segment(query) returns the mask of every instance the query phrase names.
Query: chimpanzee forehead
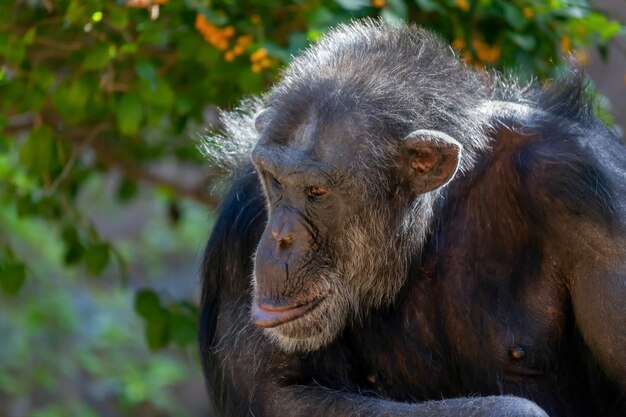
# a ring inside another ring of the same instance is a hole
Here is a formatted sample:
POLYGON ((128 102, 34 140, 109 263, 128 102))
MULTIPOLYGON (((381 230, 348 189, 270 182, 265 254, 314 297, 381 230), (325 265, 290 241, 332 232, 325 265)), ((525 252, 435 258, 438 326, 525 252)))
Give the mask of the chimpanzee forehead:
POLYGON ((305 121, 295 128, 288 147, 300 151, 305 151, 314 159, 318 159, 330 163, 334 162, 338 163, 349 162, 361 148, 363 136, 361 130, 361 126, 355 119, 354 115, 346 114, 341 117, 334 117, 330 118, 326 115, 313 113, 305 121))
POLYGON ((325 100, 316 102, 310 102, 305 106, 292 107, 281 105, 273 109, 274 117, 260 138, 259 144, 263 147, 279 149, 282 154, 306 155, 308 159, 341 168, 349 166, 364 146, 367 133, 368 121, 354 109, 345 104, 339 107, 325 100))

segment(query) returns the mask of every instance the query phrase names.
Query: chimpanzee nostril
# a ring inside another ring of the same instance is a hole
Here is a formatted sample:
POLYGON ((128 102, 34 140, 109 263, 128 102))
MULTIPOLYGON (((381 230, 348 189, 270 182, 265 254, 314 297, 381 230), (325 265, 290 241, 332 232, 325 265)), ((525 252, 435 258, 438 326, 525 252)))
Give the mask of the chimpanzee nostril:
POLYGON ((286 249, 293 245, 293 238, 291 235, 287 235, 278 239, 278 247, 282 249, 286 249))

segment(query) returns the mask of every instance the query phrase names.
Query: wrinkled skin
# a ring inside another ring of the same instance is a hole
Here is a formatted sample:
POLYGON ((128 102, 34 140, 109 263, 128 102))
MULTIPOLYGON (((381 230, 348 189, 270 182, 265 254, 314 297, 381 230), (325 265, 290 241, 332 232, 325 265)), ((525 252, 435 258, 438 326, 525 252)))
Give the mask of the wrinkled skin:
POLYGON ((268 93, 254 123, 257 134, 249 162, 239 167, 239 177, 226 197, 205 254, 199 339, 209 395, 217 415, 232 416, 620 416, 626 415, 626 156, 624 145, 589 115, 579 77, 545 90, 505 86, 463 67, 435 37, 418 29, 393 29, 372 22, 357 23, 334 32, 294 62, 281 83, 268 93))

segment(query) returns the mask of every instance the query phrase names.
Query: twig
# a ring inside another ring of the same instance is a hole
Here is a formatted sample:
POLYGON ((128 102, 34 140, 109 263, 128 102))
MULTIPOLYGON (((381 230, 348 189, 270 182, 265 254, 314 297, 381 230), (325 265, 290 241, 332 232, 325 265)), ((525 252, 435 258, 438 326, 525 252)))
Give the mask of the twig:
POLYGON ((80 50, 86 46, 85 44, 80 42, 70 43, 66 43, 58 42, 48 38, 41 37, 36 39, 35 40, 35 44, 41 45, 47 47, 65 51, 72 52, 80 50))
POLYGON ((52 195, 58 188, 63 181, 68 177, 72 170, 78 157, 87 145, 88 146, 99 135, 108 129, 109 125, 106 121, 96 126, 84 140, 75 147, 68 161, 65 165, 61 173, 57 176, 52 184, 45 190, 44 194, 48 196, 52 195))
MULTIPOLYGON (((98 140, 98 136, 111 127, 110 122, 103 122, 94 128, 86 132, 86 129, 81 127, 66 129, 58 128, 59 120, 53 112, 42 114, 43 122, 52 127, 58 137, 74 143, 77 147, 73 152, 70 159, 57 179, 52 183, 47 192, 48 195, 59 187, 61 182, 70 174, 74 164, 81 152, 87 147, 93 150, 98 161, 109 168, 118 170, 127 178, 146 183, 152 186, 163 188, 175 195, 186 197, 213 208, 217 207, 218 201, 208 193, 208 185, 206 179, 195 185, 188 186, 156 174, 120 153, 113 150, 109 144, 98 140)), ((36 122, 34 117, 27 121, 21 121, 16 125, 9 125, 2 131, 13 135, 34 128, 36 122)))
POLYGON ((90 148, 94 150, 96 157, 100 162, 109 167, 116 168, 126 177, 158 187, 164 188, 175 194, 190 198, 211 207, 216 207, 218 203, 215 199, 208 194, 204 181, 200 184, 190 187, 175 182, 157 175, 143 168, 131 161, 112 151, 111 148, 98 141, 94 141, 90 144, 90 148))

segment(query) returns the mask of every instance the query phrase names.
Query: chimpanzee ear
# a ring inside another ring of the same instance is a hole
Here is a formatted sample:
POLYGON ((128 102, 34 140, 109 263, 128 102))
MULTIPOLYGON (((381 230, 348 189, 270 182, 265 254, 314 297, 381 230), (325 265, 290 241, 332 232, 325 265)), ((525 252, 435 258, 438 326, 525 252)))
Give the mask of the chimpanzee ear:
POLYGON ((264 109, 256 114, 254 121, 255 130, 259 133, 263 132, 267 126, 273 114, 271 109, 264 109))
POLYGON ((461 144, 450 136, 440 131, 428 130, 416 130, 405 137, 401 146, 401 167, 412 192, 417 195, 432 191, 445 185, 453 178, 458 169, 462 150, 461 144))

